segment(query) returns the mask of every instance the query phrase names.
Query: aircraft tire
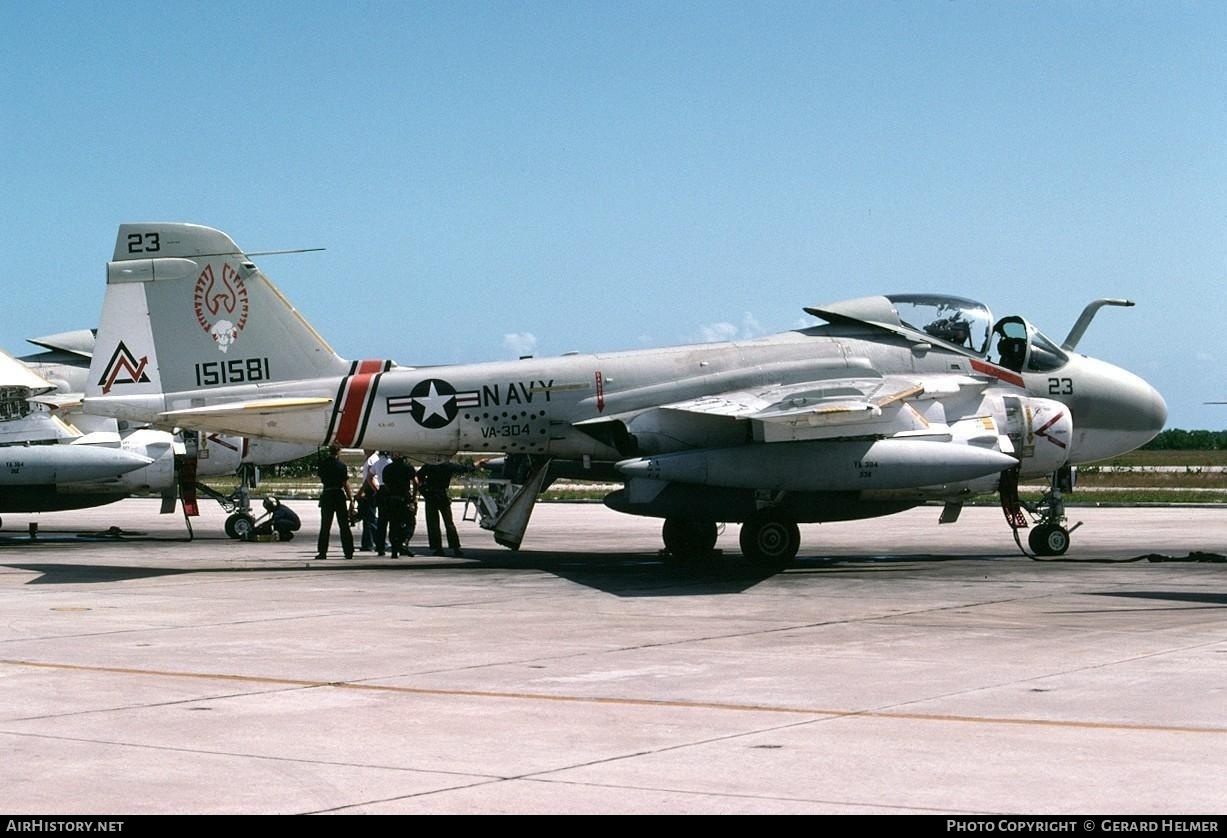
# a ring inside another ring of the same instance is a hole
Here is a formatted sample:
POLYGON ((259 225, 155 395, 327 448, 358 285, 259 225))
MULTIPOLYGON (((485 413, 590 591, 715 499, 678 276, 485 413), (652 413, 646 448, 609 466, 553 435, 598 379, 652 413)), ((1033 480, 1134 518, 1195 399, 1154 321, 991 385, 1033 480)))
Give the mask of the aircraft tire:
POLYGON ((239 540, 245 540, 251 534, 254 529, 254 518, 248 514, 242 513, 234 513, 227 518, 224 527, 226 534, 231 538, 239 540))
POLYGON ((778 568, 786 566, 795 558, 800 546, 800 533, 797 523, 767 511, 762 511, 754 515, 742 525, 739 538, 742 553, 749 562, 760 566, 778 568))
POLYGON ((673 518, 666 518, 662 528, 662 539, 666 549, 674 559, 685 559, 708 556, 714 548, 717 538, 717 526, 714 522, 696 521, 673 518))
POLYGON ((1070 544, 1069 532, 1059 525, 1041 524, 1033 529, 1028 537, 1028 542, 1032 552, 1039 556, 1055 556, 1064 555, 1068 549, 1070 544))

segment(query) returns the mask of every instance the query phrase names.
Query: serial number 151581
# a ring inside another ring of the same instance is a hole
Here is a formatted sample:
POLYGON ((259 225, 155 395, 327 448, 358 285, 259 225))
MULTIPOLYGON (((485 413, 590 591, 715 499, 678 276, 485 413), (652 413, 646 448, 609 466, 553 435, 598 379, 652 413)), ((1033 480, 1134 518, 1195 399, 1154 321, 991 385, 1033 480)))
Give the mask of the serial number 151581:
POLYGON ((238 359, 220 360, 195 364, 195 378, 197 386, 209 386, 229 384, 237 384, 266 381, 270 379, 269 370, 269 361, 267 357, 238 359))

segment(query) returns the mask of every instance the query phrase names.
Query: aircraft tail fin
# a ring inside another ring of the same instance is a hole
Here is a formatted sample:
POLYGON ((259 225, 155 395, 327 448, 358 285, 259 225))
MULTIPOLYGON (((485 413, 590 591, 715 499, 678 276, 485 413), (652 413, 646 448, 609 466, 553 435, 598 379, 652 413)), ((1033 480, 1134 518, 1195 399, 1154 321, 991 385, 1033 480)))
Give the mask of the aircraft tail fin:
POLYGON ((144 397, 227 386, 345 375, 351 365, 336 354, 227 234, 204 226, 178 223, 138 223, 120 225, 113 259, 107 264, 107 287, 86 393, 87 397, 144 397))

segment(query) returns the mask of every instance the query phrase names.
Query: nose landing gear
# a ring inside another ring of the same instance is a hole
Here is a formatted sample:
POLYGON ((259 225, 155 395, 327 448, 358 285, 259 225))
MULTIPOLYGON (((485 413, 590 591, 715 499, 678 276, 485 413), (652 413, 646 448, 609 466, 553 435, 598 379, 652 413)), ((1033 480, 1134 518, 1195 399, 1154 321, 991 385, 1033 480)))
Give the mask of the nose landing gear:
POLYGON ((1027 514, 1036 522, 1027 538, 1032 557, 1048 557, 1064 555, 1070 546, 1070 535, 1082 522, 1066 528, 1067 519, 1063 499, 1063 492, 1073 491, 1073 469, 1067 465, 1052 473, 1050 489, 1036 502, 1022 501, 1018 494, 1018 468, 1003 473, 1000 488, 1001 502, 1007 521, 1013 530, 1015 539, 1022 550, 1019 531, 1028 528, 1027 514))
POLYGON ((1028 544, 1033 553, 1038 556, 1056 556, 1063 555, 1068 549, 1070 542, 1069 531, 1059 524, 1041 524, 1032 529, 1028 537, 1028 544))

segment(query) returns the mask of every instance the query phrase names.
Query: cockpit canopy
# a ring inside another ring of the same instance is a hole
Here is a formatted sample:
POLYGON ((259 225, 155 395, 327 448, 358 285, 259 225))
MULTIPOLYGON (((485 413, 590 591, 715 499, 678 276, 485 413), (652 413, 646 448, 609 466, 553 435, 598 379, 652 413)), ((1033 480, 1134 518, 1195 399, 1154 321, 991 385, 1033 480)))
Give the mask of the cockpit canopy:
POLYGON ((972 300, 953 296, 930 294, 893 294, 848 300, 818 308, 805 308, 807 312, 833 323, 860 323, 904 335, 913 339, 925 338, 995 362, 999 365, 1018 372, 1046 372, 1060 368, 1069 360, 1066 353, 1019 315, 1006 317, 995 323, 989 307, 972 300), (995 348, 997 357, 989 357, 995 348))
POLYGON ((984 356, 988 352, 991 326, 993 322, 991 311, 984 305, 968 299, 950 296, 922 294, 887 295, 901 324, 944 342, 984 356))
POLYGON ((1001 319, 992 329, 997 338, 998 365, 1018 372, 1046 372, 1058 369, 1068 363, 1068 355, 1054 343, 1020 316, 1010 316, 1001 319))

